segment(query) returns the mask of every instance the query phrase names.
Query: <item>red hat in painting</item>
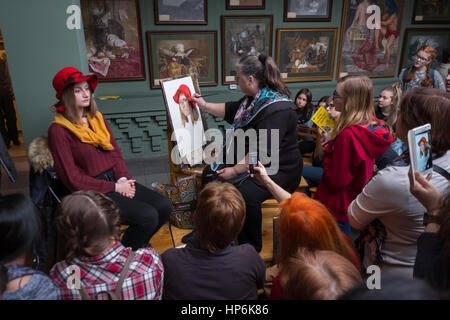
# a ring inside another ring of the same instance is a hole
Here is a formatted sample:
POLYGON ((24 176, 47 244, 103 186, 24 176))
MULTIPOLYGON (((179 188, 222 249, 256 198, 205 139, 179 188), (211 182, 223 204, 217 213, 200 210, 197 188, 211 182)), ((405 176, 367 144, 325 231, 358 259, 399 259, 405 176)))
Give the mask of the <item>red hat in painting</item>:
POLYGON ((181 93, 188 99, 192 98, 191 97, 191 93, 189 87, 184 84, 181 84, 173 97, 174 101, 178 104, 179 104, 179 96, 181 93))
POLYGON ((423 141, 423 143, 427 143, 427 141, 425 137, 423 137, 419 140, 418 144, 419 146, 421 142, 422 143, 423 141))

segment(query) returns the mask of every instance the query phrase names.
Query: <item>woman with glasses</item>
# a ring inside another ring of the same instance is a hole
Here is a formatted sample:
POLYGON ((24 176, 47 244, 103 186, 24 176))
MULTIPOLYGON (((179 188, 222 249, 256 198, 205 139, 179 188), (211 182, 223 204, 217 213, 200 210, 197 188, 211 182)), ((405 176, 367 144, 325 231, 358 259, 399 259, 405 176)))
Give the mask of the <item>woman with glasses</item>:
POLYGON ((445 86, 443 78, 439 72, 431 67, 432 64, 437 54, 436 50, 430 46, 421 46, 414 57, 414 61, 412 66, 403 69, 400 74, 398 84, 403 91, 418 87, 425 87, 438 88, 445 91, 445 86))
POLYGON ((350 236, 350 227, 347 217, 347 207, 362 190, 367 181, 372 177, 375 159, 383 154, 389 147, 392 142, 388 127, 374 116, 373 95, 373 83, 367 76, 355 76, 351 75, 339 79, 333 97, 334 108, 341 113, 334 127, 331 135, 327 135, 323 144, 323 174, 319 183, 315 199, 323 203, 334 216, 343 232, 350 236))

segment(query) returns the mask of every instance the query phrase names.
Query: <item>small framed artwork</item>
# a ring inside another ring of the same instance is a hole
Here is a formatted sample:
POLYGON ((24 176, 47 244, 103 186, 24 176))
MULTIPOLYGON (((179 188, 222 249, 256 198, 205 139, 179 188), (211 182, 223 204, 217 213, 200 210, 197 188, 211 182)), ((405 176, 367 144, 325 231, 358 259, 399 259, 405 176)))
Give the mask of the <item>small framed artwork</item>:
POLYGON ((222 84, 232 84, 237 83, 236 72, 236 67, 240 59, 245 56, 251 54, 257 54, 262 53, 267 56, 272 56, 272 50, 273 20, 273 15, 241 15, 237 16, 222 16, 221 25, 222 47, 222 84))
POLYGON ((265 9, 265 0, 226 0, 226 9, 229 10, 248 10, 252 9, 254 10, 265 9))
POLYGON ((188 25, 208 25, 207 4, 207 0, 154 0, 154 4, 155 24, 160 25, 169 25, 173 24, 188 25))
POLYGON ((284 22, 293 22, 324 21, 331 21, 332 7, 332 0, 284 0, 284 22))
POLYGON ((349 74, 365 75, 372 78, 394 77, 396 74, 401 47, 400 37, 406 4, 406 0, 375 0, 371 1, 363 0, 345 0, 344 3, 339 50, 338 69, 337 77, 349 74), (381 15, 379 21, 377 18, 378 13, 381 15), (378 20, 380 24, 377 25, 378 20))
POLYGON ((414 8, 412 18, 412 24, 450 24, 450 2, 447 0, 414 0, 414 8))
POLYGON ((149 57, 150 83, 151 88, 160 88, 160 80, 168 78, 178 77, 185 75, 194 74, 198 81, 200 86, 212 86, 218 84, 217 73, 217 31, 146 31, 148 53, 149 57))
POLYGON ((276 61, 279 67, 283 81, 288 82, 331 80, 333 79, 337 33, 337 28, 279 28, 277 31, 276 56, 276 61))
POLYGON ((169 130, 174 133, 177 144, 177 148, 181 159, 186 161, 191 165, 195 163, 201 163, 202 155, 202 148, 206 143, 205 129, 201 112, 198 106, 188 100, 196 91, 194 81, 190 75, 178 77, 171 79, 161 80, 162 89, 169 121, 172 130, 169 130))
POLYGON ((142 43, 139 1, 135 0, 81 0, 80 2, 82 13, 89 71, 97 75, 99 81, 126 81, 145 80, 144 50, 142 43))
POLYGON ((432 64, 431 67, 435 69, 439 69, 439 65, 442 63, 444 50, 450 48, 450 28, 434 28, 432 29, 418 28, 405 29, 405 33, 403 43, 403 50, 401 56, 400 67, 397 74, 399 74, 402 69, 412 65, 414 57, 420 47, 426 45, 431 46, 436 49, 437 55, 432 64))

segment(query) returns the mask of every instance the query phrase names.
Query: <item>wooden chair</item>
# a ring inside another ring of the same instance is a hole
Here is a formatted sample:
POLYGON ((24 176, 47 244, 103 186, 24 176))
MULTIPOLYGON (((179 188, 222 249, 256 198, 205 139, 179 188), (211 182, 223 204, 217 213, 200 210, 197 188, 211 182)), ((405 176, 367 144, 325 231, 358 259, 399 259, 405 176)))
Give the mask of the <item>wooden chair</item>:
POLYGON ((319 129, 314 127, 311 128, 306 126, 301 125, 297 125, 297 133, 299 137, 308 137, 313 139, 316 145, 314 151, 311 153, 307 153, 303 155, 304 163, 306 159, 306 165, 312 165, 312 161, 317 152, 320 145, 320 138, 319 129))

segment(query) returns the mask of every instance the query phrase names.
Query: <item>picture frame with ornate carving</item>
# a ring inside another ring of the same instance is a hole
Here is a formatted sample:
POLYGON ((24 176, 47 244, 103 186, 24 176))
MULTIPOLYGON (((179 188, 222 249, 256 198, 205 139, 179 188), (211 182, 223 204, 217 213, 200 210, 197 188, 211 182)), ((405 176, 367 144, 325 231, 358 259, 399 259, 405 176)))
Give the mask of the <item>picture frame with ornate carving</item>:
POLYGON ((265 0, 226 0, 226 9, 229 10, 261 10, 265 9, 265 0))
POLYGON ((337 28, 279 28, 277 31, 276 54, 276 60, 282 77, 284 82, 320 81, 325 80, 332 80, 334 70, 337 35, 337 28))
POLYGON ((196 74, 200 86, 213 86, 218 84, 217 59, 217 31, 213 30, 207 31, 178 31, 146 31, 150 79, 150 85, 151 89, 160 88, 160 80, 164 79, 177 77, 190 74, 196 74))
POLYGON ((284 0, 284 13, 283 17, 285 22, 324 22, 331 21, 332 10, 332 6, 333 0, 284 0))
POLYGON ((447 0, 415 0, 412 18, 412 24, 450 24, 450 2, 447 0))
POLYGON ((245 55, 262 53, 267 56, 272 56, 273 15, 223 15, 221 18, 222 56, 222 84, 233 84, 237 83, 236 67, 240 59, 245 55))
POLYGON ((208 25, 208 0, 153 0, 154 4, 155 25, 208 25))
POLYGON ((371 78, 382 78, 395 76, 397 70, 401 47, 401 32, 405 14, 406 0, 361 0, 353 1, 345 0, 344 2, 339 49, 338 52, 338 65, 337 78, 344 75, 349 74, 365 75, 371 78), (381 15, 380 26, 376 25, 378 11, 381 15))
POLYGON ((145 72, 144 51, 142 41, 139 1, 135 0, 81 0, 80 3, 84 28, 87 58, 90 72, 96 74, 100 82, 119 81, 128 81, 145 80, 146 77, 145 72))

